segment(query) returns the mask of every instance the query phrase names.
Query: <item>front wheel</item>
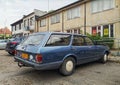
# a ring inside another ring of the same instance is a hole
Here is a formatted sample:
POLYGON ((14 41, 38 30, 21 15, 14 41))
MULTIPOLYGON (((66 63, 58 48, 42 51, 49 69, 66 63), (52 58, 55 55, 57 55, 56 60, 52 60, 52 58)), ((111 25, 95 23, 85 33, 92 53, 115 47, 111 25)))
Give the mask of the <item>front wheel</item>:
POLYGON ((105 53, 104 56, 99 60, 103 63, 106 63, 108 60, 108 54, 105 53))
POLYGON ((66 59, 65 59, 59 70, 60 70, 60 73, 65 76, 71 75, 74 71, 75 67, 75 59, 71 57, 70 57, 66 59))

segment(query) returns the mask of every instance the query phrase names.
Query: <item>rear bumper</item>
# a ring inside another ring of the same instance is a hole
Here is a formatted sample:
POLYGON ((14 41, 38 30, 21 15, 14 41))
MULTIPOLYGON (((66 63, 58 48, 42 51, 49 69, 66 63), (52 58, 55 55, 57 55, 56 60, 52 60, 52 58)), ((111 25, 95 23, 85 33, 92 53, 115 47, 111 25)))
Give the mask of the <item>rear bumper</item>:
POLYGON ((19 62, 25 65, 26 66, 32 67, 38 70, 47 70, 54 69, 58 69, 62 63, 62 61, 55 62, 43 64, 39 64, 25 60, 21 58, 14 56, 16 57, 14 57, 16 62, 19 62))

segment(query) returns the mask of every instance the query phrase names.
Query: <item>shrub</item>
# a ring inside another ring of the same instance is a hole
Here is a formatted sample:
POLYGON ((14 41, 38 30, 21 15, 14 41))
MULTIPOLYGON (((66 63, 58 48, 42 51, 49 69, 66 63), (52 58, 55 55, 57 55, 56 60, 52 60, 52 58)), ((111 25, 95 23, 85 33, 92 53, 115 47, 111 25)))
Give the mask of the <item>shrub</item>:
POLYGON ((86 35, 91 38, 93 41, 97 42, 97 44, 101 44, 109 46, 110 50, 113 46, 114 42, 115 41, 111 38, 101 37, 97 35, 95 36, 88 34, 86 35))

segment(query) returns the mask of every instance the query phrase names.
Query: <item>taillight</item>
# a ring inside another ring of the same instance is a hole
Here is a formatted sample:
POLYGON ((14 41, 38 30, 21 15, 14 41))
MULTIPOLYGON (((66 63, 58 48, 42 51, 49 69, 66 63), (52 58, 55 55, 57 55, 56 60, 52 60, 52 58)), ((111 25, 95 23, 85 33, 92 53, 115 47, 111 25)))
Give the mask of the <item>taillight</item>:
POLYGON ((41 63, 42 61, 42 55, 41 54, 37 54, 36 57, 36 61, 37 63, 41 63))
POLYGON ((17 44, 17 42, 11 42, 11 44, 17 44))
POLYGON ((14 54, 17 55, 17 50, 16 51, 15 49, 14 54))

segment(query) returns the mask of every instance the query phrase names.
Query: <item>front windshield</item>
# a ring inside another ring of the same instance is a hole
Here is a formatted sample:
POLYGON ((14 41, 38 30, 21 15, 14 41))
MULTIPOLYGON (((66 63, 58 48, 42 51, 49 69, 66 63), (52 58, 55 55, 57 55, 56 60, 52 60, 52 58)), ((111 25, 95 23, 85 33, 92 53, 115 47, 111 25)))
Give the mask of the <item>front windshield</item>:
POLYGON ((38 35, 32 35, 25 39, 21 44, 24 45, 36 45, 40 44, 44 37, 44 34, 40 34, 38 35))

